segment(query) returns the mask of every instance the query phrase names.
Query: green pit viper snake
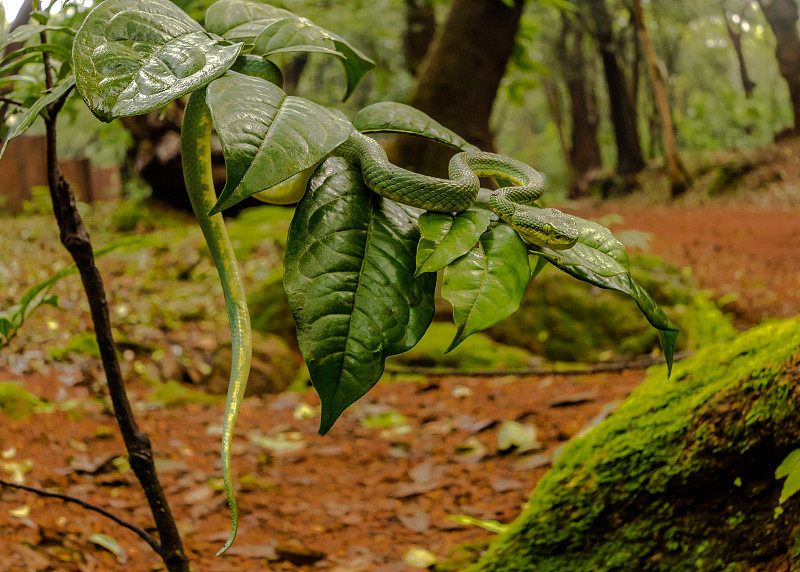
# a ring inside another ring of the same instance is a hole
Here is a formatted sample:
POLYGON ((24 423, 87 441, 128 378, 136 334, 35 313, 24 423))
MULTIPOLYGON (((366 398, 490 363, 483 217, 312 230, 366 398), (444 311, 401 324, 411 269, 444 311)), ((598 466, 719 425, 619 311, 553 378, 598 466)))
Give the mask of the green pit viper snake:
MULTIPOLYGON (((331 153, 360 166, 366 186, 379 195, 410 206, 432 211, 451 212, 467 210, 473 205, 480 189, 479 176, 495 177, 516 185, 495 190, 489 200, 489 208, 510 225, 529 243, 558 250, 572 247, 578 241, 578 231, 572 219, 555 209, 542 209, 532 205, 544 193, 544 179, 541 174, 523 163, 500 155, 476 151, 460 152, 452 158, 449 167, 449 180, 414 173, 391 164, 379 143, 354 130, 350 137, 331 153)), ((210 139, 213 120, 206 104, 205 89, 191 95, 185 111, 182 132, 182 147, 184 176, 191 203, 221 279, 231 331, 232 353, 231 374, 223 424, 222 447, 222 473, 231 514, 231 530, 226 545, 217 553, 222 555, 231 545, 238 530, 238 514, 231 478, 231 451, 233 431, 249 373, 252 346, 249 315, 246 304, 246 297, 231 244, 221 214, 208 215, 217 200, 212 180, 210 139)), ((297 202, 305 192, 305 183, 313 168, 287 182, 259 193, 260 200, 283 204, 297 202)))

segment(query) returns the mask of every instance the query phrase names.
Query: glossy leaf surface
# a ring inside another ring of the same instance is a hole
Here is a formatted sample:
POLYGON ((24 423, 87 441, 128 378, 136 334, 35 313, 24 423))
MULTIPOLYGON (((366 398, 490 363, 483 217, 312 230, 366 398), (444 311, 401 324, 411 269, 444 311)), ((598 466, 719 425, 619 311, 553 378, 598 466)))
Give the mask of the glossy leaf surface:
POLYGON ((348 98, 366 73, 374 67, 374 62, 338 35, 316 25, 311 21, 284 9, 247 0, 220 0, 209 8, 206 15, 206 25, 208 30, 233 41, 242 41, 253 46, 252 53, 264 56, 289 51, 321 52, 336 56, 342 61, 347 78, 347 87, 344 99, 348 98))
POLYGON ((393 132, 417 135, 429 138, 454 149, 465 150, 478 150, 478 148, 470 144, 454 132, 439 123, 424 113, 410 106, 401 103, 391 102, 381 102, 369 106, 359 111, 353 121, 355 128, 363 133, 376 132, 393 132))
POLYGON ((609 230, 599 224, 572 216, 579 230, 579 243, 567 250, 556 251, 544 248, 537 252, 563 271, 578 279, 603 288, 618 291, 628 295, 633 299, 651 325, 657 329, 669 372, 671 370, 678 329, 650 296, 631 276, 628 256, 624 247, 609 230))
POLYGON ((227 181, 212 214, 234 205, 245 198, 269 188, 318 163, 332 150, 346 140, 352 131, 352 125, 342 114, 301 98, 287 95, 280 88, 265 80, 229 71, 225 76, 213 82, 207 89, 207 100, 224 153, 227 170, 227 181))
POLYGON ((506 225, 499 225, 482 235, 476 246, 466 255, 456 260, 445 269, 442 296, 453 305, 454 321, 458 329, 456 336, 447 351, 451 351, 468 336, 498 323, 514 312, 518 308, 531 277, 531 271, 526 248, 516 231, 506 225))
POLYGON ((298 206, 289 231, 284 264, 284 280, 290 307, 297 323, 298 341, 322 404, 320 434, 326 433, 345 409, 365 394, 381 378, 386 357, 407 351, 422 337, 433 317, 435 274, 414 277, 415 250, 419 236, 414 218, 406 208, 376 195, 364 187, 359 169, 338 158, 331 158, 321 165, 309 182, 308 191, 298 206))
POLYGON ((484 211, 464 211, 454 215, 446 213, 428 212, 421 214, 418 220, 421 236, 416 255, 416 274, 437 271, 471 250, 488 227, 490 219, 488 214, 484 211))
POLYGON ((213 34, 208 33, 190 17, 168 0, 149 0, 145 2, 133 2, 129 0, 106 0, 90 13, 79 30, 74 42, 73 55, 79 91, 89 107, 101 120, 108 121, 120 116, 139 114, 159 108, 169 102, 206 84, 226 71, 235 60, 241 48, 240 44, 232 44, 213 34))

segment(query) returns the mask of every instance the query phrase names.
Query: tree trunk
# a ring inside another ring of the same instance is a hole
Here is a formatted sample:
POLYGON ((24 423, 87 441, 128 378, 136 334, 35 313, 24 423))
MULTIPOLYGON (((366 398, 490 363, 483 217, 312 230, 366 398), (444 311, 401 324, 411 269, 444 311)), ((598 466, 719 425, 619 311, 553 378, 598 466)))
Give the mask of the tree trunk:
MULTIPOLYGON (((750 77, 741 41, 742 35, 740 24, 735 27, 732 24, 728 16, 731 11, 728 8, 726 0, 721 0, 721 6, 725 23, 728 34, 737 56, 740 77, 746 98, 750 98, 756 86, 755 82, 750 77)), ((737 12, 732 12, 740 18, 740 22, 744 20, 746 6, 737 12)))
POLYGON ((570 174, 569 193, 572 199, 588 194, 587 174, 593 170, 602 168, 602 156, 598 141, 599 118, 594 87, 594 74, 588 69, 583 45, 584 32, 574 19, 562 12, 562 33, 558 48, 558 56, 570 103, 571 137, 569 152, 568 170, 570 174))
MULTIPOLYGON (((193 212, 186 189, 182 168, 180 127, 182 123, 184 104, 180 99, 167 105, 166 109, 135 116, 127 116, 120 119, 124 127, 131 133, 134 143, 129 150, 126 160, 126 167, 131 174, 138 174, 152 190, 152 198, 160 202, 185 212, 193 212)), ((221 192, 226 180, 226 169, 221 147, 216 141, 212 139, 212 172, 217 193, 221 192)), ((226 216, 234 216, 246 208, 264 204, 251 197, 224 211, 226 216)))
MULTIPOLYGON (((439 31, 419 71, 417 86, 409 104, 426 113, 473 144, 485 150, 495 150, 494 139, 489 127, 489 120, 494 100, 514 44, 524 0, 516 0, 513 8, 498 0, 453 0, 446 22, 439 31)), ((418 138, 399 138, 391 150, 391 156, 397 164, 430 174, 446 176, 446 166, 452 151, 418 138)))
POLYGON ((538 483, 526 511, 492 545, 470 572, 501 572, 534 571, 551 572, 739 570, 796 570, 800 538, 800 499, 798 494, 779 506, 782 485, 773 472, 800 440, 800 318, 755 327, 729 342, 706 346, 692 357, 677 364, 669 381, 663 367, 654 372, 608 419, 569 443, 550 472, 538 483))
POLYGON ((787 83, 794 117, 794 126, 792 131, 796 134, 800 134, 800 35, 797 28, 798 18, 798 6, 796 0, 758 0, 768 22, 776 38, 776 57, 778 61, 780 73, 787 83))
POLYGON ((404 55, 407 69, 415 77, 435 35, 436 27, 435 12, 431 0, 406 0, 406 29, 404 33, 404 55))
POLYGON ((660 120, 665 152, 667 160, 672 196, 676 197, 684 193, 690 185, 690 179, 678 151, 669 105, 663 65, 658 59, 645 22, 641 0, 633 0, 633 9, 634 23, 638 31, 645 54, 654 97, 654 101, 660 120))
POLYGON ((592 23, 591 27, 603 64, 609 97, 610 114, 618 153, 617 160, 617 173, 621 175, 633 175, 644 169, 645 165, 640 143, 637 124, 637 109, 618 59, 614 42, 612 19, 604 0, 583 0, 584 11, 588 7, 587 15, 592 23))

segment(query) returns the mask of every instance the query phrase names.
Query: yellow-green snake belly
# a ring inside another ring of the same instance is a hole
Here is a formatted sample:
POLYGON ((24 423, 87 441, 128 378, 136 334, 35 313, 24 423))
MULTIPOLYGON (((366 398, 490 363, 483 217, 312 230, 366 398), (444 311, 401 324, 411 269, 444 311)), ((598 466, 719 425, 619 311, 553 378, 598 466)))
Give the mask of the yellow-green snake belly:
POLYGON ((190 200, 199 224, 218 271, 223 289, 231 333, 232 357, 231 373, 223 425, 222 446, 222 470, 226 493, 231 513, 231 530, 226 544, 218 554, 222 553, 230 547, 236 535, 238 527, 238 515, 231 477, 231 446, 234 426, 244 394, 250 367, 252 348, 250 321, 246 303, 246 296, 239 273, 234 253, 221 214, 207 216, 217 200, 212 179, 210 138, 212 127, 212 118, 205 101, 205 90, 199 90, 192 94, 186 107, 182 129, 182 155, 184 176, 190 200))

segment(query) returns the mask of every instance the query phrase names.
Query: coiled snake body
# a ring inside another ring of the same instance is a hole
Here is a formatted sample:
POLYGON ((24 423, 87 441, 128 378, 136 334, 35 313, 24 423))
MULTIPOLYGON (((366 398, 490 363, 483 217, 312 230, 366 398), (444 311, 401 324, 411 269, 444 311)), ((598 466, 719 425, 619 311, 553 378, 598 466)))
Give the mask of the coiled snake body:
MULTIPOLYGON (((541 209, 531 205, 544 193, 544 180, 541 174, 521 162, 491 153, 467 151, 456 154, 449 164, 449 180, 414 173, 391 164, 381 146, 373 139, 354 130, 350 137, 332 152, 360 166, 366 186, 380 195, 411 206, 433 211, 449 212, 462 211, 472 207, 480 188, 478 176, 498 177, 516 186, 502 188, 494 192, 489 201, 490 208, 530 243, 555 249, 569 248, 577 242, 578 234, 573 220, 555 209, 541 209)), ((205 89, 191 95, 185 111, 182 133, 182 145, 184 176, 191 203, 221 279, 230 324, 233 358, 222 436, 222 472, 232 520, 230 535, 220 554, 232 544, 238 528, 238 517, 231 477, 231 450, 233 429, 244 393, 250 365, 252 342, 245 293, 221 214, 207 215, 217 201, 211 173, 210 138, 213 120, 206 104, 205 89)), ((293 184, 282 184, 260 193, 262 201, 285 203, 297 202, 304 194, 306 177, 297 177, 293 184)))

